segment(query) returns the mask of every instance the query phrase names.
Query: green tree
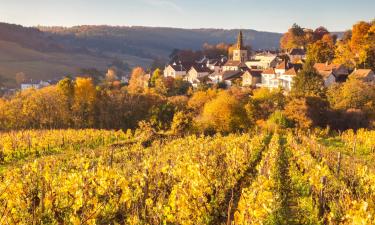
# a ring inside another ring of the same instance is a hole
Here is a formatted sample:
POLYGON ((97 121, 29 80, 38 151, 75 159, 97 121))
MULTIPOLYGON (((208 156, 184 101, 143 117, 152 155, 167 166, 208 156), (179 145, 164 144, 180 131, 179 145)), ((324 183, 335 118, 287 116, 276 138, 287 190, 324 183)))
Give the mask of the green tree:
POLYGON ((324 81, 322 77, 316 70, 313 65, 313 61, 308 61, 304 64, 303 68, 297 75, 294 79, 292 86, 291 95, 295 97, 307 97, 305 96, 325 97, 325 92, 324 81))
POLYGON ((163 78, 162 70, 158 68, 157 69, 156 68, 152 74, 150 81, 150 85, 151 87, 155 87, 156 81, 163 78))

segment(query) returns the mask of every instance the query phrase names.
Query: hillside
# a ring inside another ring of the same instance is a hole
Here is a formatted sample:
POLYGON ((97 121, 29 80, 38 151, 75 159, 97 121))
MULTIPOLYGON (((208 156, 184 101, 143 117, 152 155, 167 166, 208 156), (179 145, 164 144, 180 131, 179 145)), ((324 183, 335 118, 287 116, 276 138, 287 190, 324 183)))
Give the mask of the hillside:
MULTIPOLYGON (((138 65, 148 67, 156 57, 166 60, 173 49, 200 49, 204 43, 216 44, 222 42, 233 43, 239 30, 207 29, 186 29, 170 28, 140 27, 78 26, 69 28, 57 27, 41 27, 33 28, 4 23, 0 23, 0 76, 8 80, 8 85, 14 85, 14 77, 17 72, 24 72, 29 78, 38 79, 48 79, 65 75, 78 73, 80 68, 95 68, 104 71, 108 65, 116 59, 120 59, 132 67, 138 65)), ((244 41, 255 49, 266 48, 278 48, 281 34, 251 30, 244 30, 244 41)))
MULTIPOLYGON (((102 52, 116 52, 121 54, 128 53, 147 58, 166 57, 174 48, 183 49, 191 49, 196 50, 201 48, 204 43, 216 44, 222 42, 229 43, 233 43, 238 33, 238 30, 208 29, 189 29, 169 28, 147 27, 128 27, 124 26, 120 27, 102 26, 77 26, 72 28, 56 27, 37 27, 41 30, 52 35, 56 39, 65 44, 77 47, 86 48, 92 50, 98 50, 102 52)), ((281 34, 266 32, 260 32, 253 30, 243 30, 245 43, 251 45, 254 49, 267 48, 278 48, 281 34)))

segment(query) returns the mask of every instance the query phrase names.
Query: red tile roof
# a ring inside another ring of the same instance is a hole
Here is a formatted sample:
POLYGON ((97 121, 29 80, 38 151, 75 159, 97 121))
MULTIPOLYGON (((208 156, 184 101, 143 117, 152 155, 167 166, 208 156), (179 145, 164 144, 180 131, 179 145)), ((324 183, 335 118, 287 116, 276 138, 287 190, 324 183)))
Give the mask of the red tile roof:
POLYGON ((273 68, 269 68, 265 70, 261 73, 264 74, 275 74, 275 72, 273 68))

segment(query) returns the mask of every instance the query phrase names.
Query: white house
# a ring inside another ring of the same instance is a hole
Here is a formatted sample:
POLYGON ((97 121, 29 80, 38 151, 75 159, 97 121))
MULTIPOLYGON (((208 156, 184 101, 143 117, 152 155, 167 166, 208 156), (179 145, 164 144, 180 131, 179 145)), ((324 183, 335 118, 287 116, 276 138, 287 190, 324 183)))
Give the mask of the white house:
POLYGON ((278 87, 278 81, 274 80, 277 78, 275 70, 273 68, 269 68, 269 69, 264 70, 261 75, 261 84, 259 85, 258 86, 270 88, 278 87))
POLYGON ((295 68, 293 67, 291 68, 283 73, 283 74, 279 76, 280 83, 279 84, 284 90, 291 91, 292 86, 293 82, 293 78, 294 79, 296 75, 297 77, 297 72, 295 68))
POLYGON ((281 87, 282 88, 287 91, 290 91, 292 87, 293 81, 293 80, 297 75, 297 71, 298 73, 299 66, 292 64, 287 63, 284 61, 278 65, 275 69, 270 68, 262 72, 262 78, 261 83, 256 86, 264 87, 272 89, 281 87))
POLYGON ((202 81, 201 78, 205 77, 209 77, 208 76, 212 71, 204 65, 203 64, 201 65, 196 65, 192 66, 190 70, 188 72, 185 78, 186 81, 190 82, 193 86, 202 81))
POLYGON ((49 86, 51 84, 48 82, 40 80, 36 80, 36 81, 31 80, 27 82, 21 84, 21 90, 23 90, 31 88, 38 89, 49 86))
POLYGON ((276 67, 277 63, 277 56, 276 54, 266 53, 260 53, 256 55, 252 58, 252 59, 246 62, 247 67, 257 69, 263 69, 272 68, 276 67))
POLYGON ((178 63, 174 62, 174 63, 165 67, 164 72, 164 77, 182 78, 187 75, 188 68, 181 63, 178 63))

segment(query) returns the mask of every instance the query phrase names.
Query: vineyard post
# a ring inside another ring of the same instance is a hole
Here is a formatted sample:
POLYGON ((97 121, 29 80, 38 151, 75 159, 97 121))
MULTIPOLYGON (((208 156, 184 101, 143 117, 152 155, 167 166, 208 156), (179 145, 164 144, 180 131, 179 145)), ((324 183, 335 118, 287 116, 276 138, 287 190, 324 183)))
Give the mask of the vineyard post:
POLYGON ((338 152, 338 157, 337 172, 337 176, 338 178, 340 174, 341 160, 342 159, 341 152, 338 152))
POLYGON ((321 178, 321 182, 322 186, 319 194, 319 217, 322 218, 324 217, 325 211, 325 203, 326 205, 325 199, 324 192, 326 185, 327 180, 326 176, 324 176, 321 178))

